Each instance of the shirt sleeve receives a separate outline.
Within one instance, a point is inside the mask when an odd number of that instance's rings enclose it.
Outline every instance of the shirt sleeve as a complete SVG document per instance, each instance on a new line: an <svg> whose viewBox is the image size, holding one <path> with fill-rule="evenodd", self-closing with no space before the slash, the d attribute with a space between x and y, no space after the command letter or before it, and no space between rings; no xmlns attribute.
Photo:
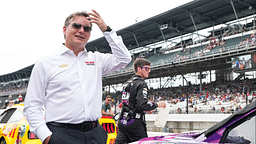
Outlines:
<svg viewBox="0 0 256 144"><path fill-rule="evenodd" d="M158 107L159 106L155 103L148 101L148 88L146 83L144 83L140 85L139 84L136 98L138 108L143 111L147 111L152 110Z"/></svg>
<svg viewBox="0 0 256 144"><path fill-rule="evenodd" d="M42 109L44 103L46 82L45 77L45 72L43 68L43 65L41 61L40 61L35 64L35 65L32 71L26 95L24 102L24 114L26 117L30 125L30 131L31 131L37 135L40 139L42 142L46 138L52 134L52 133L48 128L44 119L44 117Z"/></svg>
<svg viewBox="0 0 256 144"><path fill-rule="evenodd" d="M105 32L103 33L108 43L111 48L112 54L103 54L103 60L102 58L103 68L103 74L105 74L119 69L125 66L130 63L131 59L131 56L127 48L124 44L121 36L117 36L116 32L113 30L110 32Z"/></svg>
<svg viewBox="0 0 256 144"><path fill-rule="evenodd" d="M103 102L102 105L102 109L100 109L105 111L106 107L105 109L105 102Z"/></svg>

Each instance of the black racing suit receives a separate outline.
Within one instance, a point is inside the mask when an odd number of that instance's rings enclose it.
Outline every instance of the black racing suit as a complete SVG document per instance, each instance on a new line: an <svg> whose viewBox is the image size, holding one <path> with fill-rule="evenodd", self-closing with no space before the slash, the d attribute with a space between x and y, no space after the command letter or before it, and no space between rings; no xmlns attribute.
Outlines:
<svg viewBox="0 0 256 144"><path fill-rule="evenodd" d="M133 142L143 138L147 137L147 132L145 118L145 111L149 111L154 109L158 107L157 103L153 103L148 101L148 87L146 83L142 77L137 75L134 75L127 84L124 90L122 98L122 108L120 116L118 123L118 133L116 139L115 144L121 144ZM128 96L125 94L128 93Z"/></svg>

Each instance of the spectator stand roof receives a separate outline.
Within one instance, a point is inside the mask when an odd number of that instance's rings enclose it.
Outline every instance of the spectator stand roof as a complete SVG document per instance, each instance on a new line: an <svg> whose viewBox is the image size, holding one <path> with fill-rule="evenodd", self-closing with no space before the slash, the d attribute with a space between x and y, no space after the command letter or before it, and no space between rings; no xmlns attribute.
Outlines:
<svg viewBox="0 0 256 144"><path fill-rule="evenodd" d="M226 0L195 0L188 3L147 19L117 31L118 34L122 36L124 43L130 51L131 50L140 47L142 47L161 41L176 37L182 35L192 33L197 31L195 30L200 30L211 27L214 25L223 24L227 22L245 17L251 15L255 13L256 4L255 0L233 0L233 2ZM111 53L110 47L104 37L102 37L88 43L86 46L87 50L92 51L98 51L106 53ZM160 30L161 26L165 26L167 23L168 28ZM251 5L252 9L248 10Z"/></svg>
<svg viewBox="0 0 256 144"><path fill-rule="evenodd" d="M195 33L196 31L211 27L215 25L221 24L255 14L256 3L255 0L195 0L188 3L165 12L134 24L117 31L118 35L121 35L125 44L129 50L131 50L161 41L165 41L171 38L191 33ZM3 75L0 76L0 83L9 81L16 80L23 78L29 78L34 64L29 66L15 72ZM104 37L102 37L95 40L89 42L86 46L88 51L97 51L105 53L111 53L110 47ZM110 82L111 84L119 82L123 82L124 77L120 77L119 80L120 81ZM164 26L168 26L165 30L160 28ZM127 81L127 76L131 76L130 72L125 78ZM105 82L104 85L109 84ZM115 79L109 79L110 81Z"/></svg>
<svg viewBox="0 0 256 144"><path fill-rule="evenodd" d="M26 79L30 77L32 69L33 69L34 65L35 64L28 66L24 68L8 74L2 75L0 77L0 83L5 82L13 81L22 79Z"/></svg>

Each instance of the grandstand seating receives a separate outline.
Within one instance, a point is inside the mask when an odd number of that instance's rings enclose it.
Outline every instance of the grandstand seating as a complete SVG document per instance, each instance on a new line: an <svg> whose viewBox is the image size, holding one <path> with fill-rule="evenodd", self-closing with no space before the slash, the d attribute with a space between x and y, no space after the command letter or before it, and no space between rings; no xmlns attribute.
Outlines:
<svg viewBox="0 0 256 144"><path fill-rule="evenodd" d="M213 50L206 52L198 54L197 52L201 52L205 49L204 48L206 45L199 46L194 48L191 48L191 50L190 54L185 53L187 52L183 52L181 51L172 53L164 54L160 54L147 57L144 58L149 59L147 60L151 61L151 65L152 67L173 62L179 62L179 61L191 59L209 55L216 54L220 54L221 52L225 52L238 49L237 48L236 44L237 46L241 41L239 40L243 40L249 37L249 35L248 35L241 38L235 38L227 40L225 45L215 47ZM132 62L129 64L123 69L118 70L113 73L105 74L108 75L112 75L121 72L125 72L134 70L133 69ZM247 48L244 46L240 47L243 48ZM179 57L177 58L176 56L178 55Z"/></svg>
<svg viewBox="0 0 256 144"><path fill-rule="evenodd" d="M188 55L188 51L182 51L182 48L180 48L180 51L176 51L176 50L173 52L170 51L169 53L165 54L160 53L155 55L150 55L144 58L148 59L151 63L151 66L156 66L172 62L181 61L187 59L196 58L200 56L204 56L214 54L218 54L222 52L233 50L236 50L236 45L239 45L241 41L242 41L250 37L250 34L254 31L246 31L248 32L241 33L234 35L223 37L224 41L225 39L225 43L224 45L220 45L215 47L211 50L202 54L197 54L197 52L200 52L204 51L204 47L206 47L210 42L210 40L203 43L202 44L195 47L193 45L191 46L186 46L190 48L190 52ZM125 67L127 68L118 71L116 72L121 72L128 71L132 70L132 62ZM110 74L112 73L108 74L106 75L112 75ZM177 55L179 56L177 59Z"/></svg>

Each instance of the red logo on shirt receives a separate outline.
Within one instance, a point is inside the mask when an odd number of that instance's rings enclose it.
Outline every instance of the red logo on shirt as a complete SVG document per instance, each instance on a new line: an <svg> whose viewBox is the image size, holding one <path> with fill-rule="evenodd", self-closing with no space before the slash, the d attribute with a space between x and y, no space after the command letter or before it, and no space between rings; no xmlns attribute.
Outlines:
<svg viewBox="0 0 256 144"><path fill-rule="evenodd" d="M96 63L93 61L86 61L84 62L88 65L94 65Z"/></svg>

